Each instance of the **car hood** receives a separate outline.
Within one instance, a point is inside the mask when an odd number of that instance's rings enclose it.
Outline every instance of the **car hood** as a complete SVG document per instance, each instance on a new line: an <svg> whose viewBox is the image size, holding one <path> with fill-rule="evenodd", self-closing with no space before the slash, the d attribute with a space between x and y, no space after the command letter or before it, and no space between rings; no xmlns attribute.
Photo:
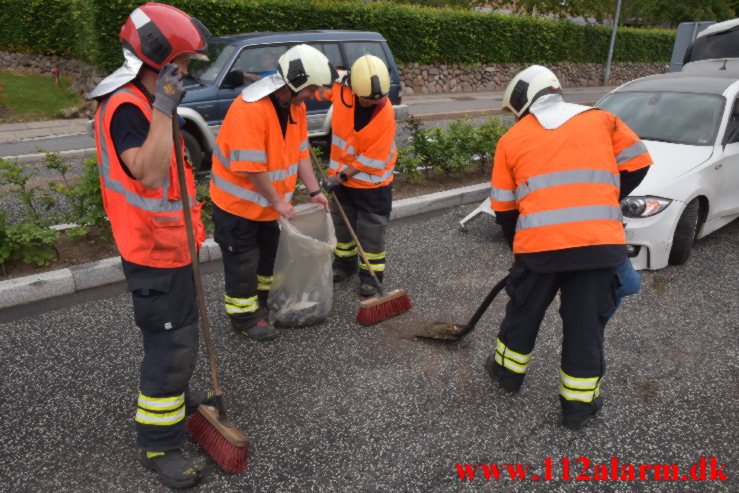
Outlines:
<svg viewBox="0 0 739 493"><path fill-rule="evenodd" d="M708 160L713 152L713 146L698 146L643 140L653 160L653 164L642 182L630 195L634 196L638 195L657 194L677 178Z"/></svg>

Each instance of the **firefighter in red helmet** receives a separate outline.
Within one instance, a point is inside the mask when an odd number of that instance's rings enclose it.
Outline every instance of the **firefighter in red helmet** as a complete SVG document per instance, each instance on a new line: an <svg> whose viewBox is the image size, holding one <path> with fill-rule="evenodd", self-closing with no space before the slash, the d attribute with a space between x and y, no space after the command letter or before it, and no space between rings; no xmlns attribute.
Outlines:
<svg viewBox="0 0 739 493"><path fill-rule="evenodd" d="M173 142L172 122L184 91L181 81L190 57L204 57L210 33L198 20L173 7L157 3L147 3L133 10L121 30L120 37L125 63L99 84L88 96L98 100L95 128L103 201L122 260L123 269L132 298L135 323L142 332L144 348L135 421L141 463L158 474L159 479L171 487L188 487L200 480L201 468L180 451L186 439L184 424L186 414L211 397L210 392L188 392L188 384L196 363L198 348L198 314L191 262L187 245L184 214L191 214L198 244L204 240L204 230L200 217L200 206L195 199L195 186L191 168L186 170L186 185L192 207L183 212L175 153L184 153L183 141Z"/></svg>

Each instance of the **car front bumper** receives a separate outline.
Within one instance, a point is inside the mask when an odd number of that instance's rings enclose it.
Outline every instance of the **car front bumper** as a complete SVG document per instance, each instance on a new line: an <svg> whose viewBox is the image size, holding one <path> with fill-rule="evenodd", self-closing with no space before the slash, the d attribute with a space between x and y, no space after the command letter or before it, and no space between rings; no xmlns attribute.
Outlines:
<svg viewBox="0 0 739 493"><path fill-rule="evenodd" d="M674 201L665 210L653 216L644 218L624 218L625 223L626 243L638 249L635 255L630 257L632 264L636 270L657 270L667 266L673 238L677 223L685 206L684 202Z"/></svg>

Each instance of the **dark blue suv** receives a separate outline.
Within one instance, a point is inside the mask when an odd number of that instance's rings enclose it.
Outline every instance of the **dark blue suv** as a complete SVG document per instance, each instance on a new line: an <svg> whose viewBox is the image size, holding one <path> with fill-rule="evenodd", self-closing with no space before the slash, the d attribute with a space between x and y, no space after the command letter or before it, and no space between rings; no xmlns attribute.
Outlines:
<svg viewBox="0 0 739 493"><path fill-rule="evenodd" d="M297 44L308 44L322 51L343 75L342 70L347 70L358 57L367 54L374 55L385 61L389 69L391 80L390 99L394 106L397 120L405 119L408 113L407 106L402 104L402 91L397 67L386 41L380 34L374 32L322 30L272 33L249 33L214 38L209 41L208 51L209 61L192 60L188 68L190 74L186 79L187 92L177 112L185 119L183 135L191 161L196 169L203 170L210 168L210 157L216 134L233 100L240 95L244 87L262 77L276 72L276 60L288 49ZM321 139L330 136L332 108L330 103L312 100L307 102L309 137Z"/></svg>

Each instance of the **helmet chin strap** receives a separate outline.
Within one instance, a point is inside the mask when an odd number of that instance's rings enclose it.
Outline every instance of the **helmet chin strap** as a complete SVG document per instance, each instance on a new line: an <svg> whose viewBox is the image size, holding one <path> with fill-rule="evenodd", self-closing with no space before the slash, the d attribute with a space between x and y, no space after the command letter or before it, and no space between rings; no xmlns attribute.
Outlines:
<svg viewBox="0 0 739 493"><path fill-rule="evenodd" d="M349 74L347 73L342 79L340 85L341 83L341 91L340 95L342 103L348 108L352 108L353 106L354 105L347 104L344 98L344 92L343 87L345 86L350 88L351 90L351 86L349 82Z"/></svg>

